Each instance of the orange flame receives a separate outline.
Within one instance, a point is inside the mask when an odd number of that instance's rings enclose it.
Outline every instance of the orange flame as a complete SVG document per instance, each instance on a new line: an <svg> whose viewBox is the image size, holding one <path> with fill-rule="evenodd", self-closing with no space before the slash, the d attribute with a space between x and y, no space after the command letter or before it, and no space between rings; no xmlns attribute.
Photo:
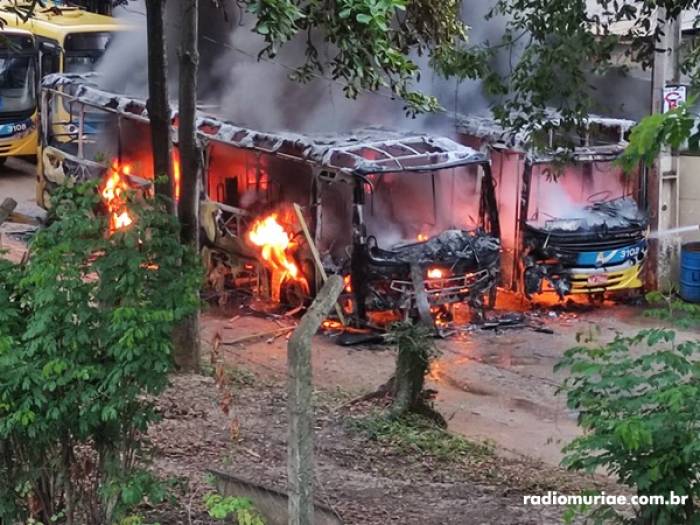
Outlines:
<svg viewBox="0 0 700 525"><path fill-rule="evenodd" d="M174 197L177 203L179 202L181 193L181 163L179 153L175 148L172 153L173 159L173 168L174 190Z"/></svg>
<svg viewBox="0 0 700 525"><path fill-rule="evenodd" d="M288 276L295 279L299 276L299 270L296 264L286 253L291 244L290 236L278 221L278 215L275 213L255 222L248 234L248 238L251 243L261 249L262 258L272 266L276 270L284 272Z"/></svg>
<svg viewBox="0 0 700 525"><path fill-rule="evenodd" d="M131 167L128 164L120 168L116 160L111 167L110 173L105 182L101 191L101 195L108 210L109 216L109 230L111 234L120 229L128 227L133 221L128 213L127 206L126 192L129 190L129 186L124 175L128 175L131 171Z"/></svg>
<svg viewBox="0 0 700 525"><path fill-rule="evenodd" d="M444 277L444 273L442 269L433 267L435 268L429 268L427 273L427 277L430 279L441 279Z"/></svg>
<svg viewBox="0 0 700 525"><path fill-rule="evenodd" d="M417 236L417 241L422 242L426 241L428 238L428 236L427 235L423 233L419 233Z"/></svg>

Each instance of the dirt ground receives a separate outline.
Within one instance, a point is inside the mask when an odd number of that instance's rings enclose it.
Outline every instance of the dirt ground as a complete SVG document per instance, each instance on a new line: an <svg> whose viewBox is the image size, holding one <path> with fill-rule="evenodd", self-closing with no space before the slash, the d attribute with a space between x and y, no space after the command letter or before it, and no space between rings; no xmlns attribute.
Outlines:
<svg viewBox="0 0 700 525"><path fill-rule="evenodd" d="M601 340L610 339L617 333L632 334L644 327L658 325L658 321L645 318L640 308L607 304L597 308L577 307L572 309L544 308L533 313L533 320L552 330L554 334L540 333L528 328L503 329L498 331L479 330L437 341L442 354L433 367L428 386L438 391L436 407L448 421L450 430L459 433L472 440L493 442L502 451L541 460L551 465L558 465L562 457L561 446L577 435L576 414L567 409L563 397L555 395L562 378L553 372L553 367L565 350L575 345L577 332L599 331ZM314 339L313 352L314 381L317 387L330 390L339 389L357 396L373 391L392 375L395 351L384 346L340 347L328 335L319 335ZM261 338L241 344L224 345L224 356L232 365L243 364L255 371L283 378L286 373L286 338L282 336ZM204 314L203 338L210 342L217 333L225 343L252 334L270 332L291 321L248 316L232 316L230 312L213 309Z"/></svg>
<svg viewBox="0 0 700 525"><path fill-rule="evenodd" d="M329 509L343 524L374 525L397 523L412 525L485 524L552 524L561 522L562 507L523 506L523 494L543 494L549 490L576 493L592 488L612 490L607 482L570 474L537 461L506 458L476 448L461 459L453 460L391 446L355 429L349 423L373 413L371 405L349 406L346 393L318 390L316 394L315 461L315 492L317 503ZM148 523L155 521L165 524L214 524L201 507L202 497L212 489L203 479L208 469L215 469L266 487L284 491L286 484L286 397L283 381L270 370L251 373L240 367L231 369L230 391L232 395L229 417L221 412L222 391L211 377L196 375L174 376L172 387L158 400L163 421L151 430L151 438L157 450L155 469L161 476L179 480L178 498L173 502L153 508L144 507L143 514Z"/></svg>

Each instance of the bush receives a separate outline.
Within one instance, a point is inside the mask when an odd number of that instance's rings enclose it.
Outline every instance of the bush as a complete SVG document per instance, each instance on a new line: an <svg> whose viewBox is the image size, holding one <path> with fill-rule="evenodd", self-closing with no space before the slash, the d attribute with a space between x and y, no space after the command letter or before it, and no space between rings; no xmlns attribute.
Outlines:
<svg viewBox="0 0 700 525"><path fill-rule="evenodd" d="M96 212L100 205L94 183L61 190L55 203L52 224L38 233L31 244L28 264L15 266L3 262L0 271L0 523L37 521L91 524L111 523L145 498L159 499L163 492L142 467L144 435L149 425L156 420L152 399L166 387L171 363L171 332L175 323L197 307L200 276L195 256L178 242L178 225L159 202L151 198L130 199L130 213L136 221L129 228L109 235L106 219Z"/></svg>
<svg viewBox="0 0 700 525"><path fill-rule="evenodd" d="M653 291L646 294L646 299L651 308L646 311L645 315L663 320L681 328L696 328L700 327L700 305L685 302L673 291L667 294L657 291Z"/></svg>
<svg viewBox="0 0 700 525"><path fill-rule="evenodd" d="M668 498L672 490L678 496L689 496L685 506L650 505L637 509L636 523L675 524L700 522L700 515L696 503L700 493L700 365L697 359L700 343L692 341L677 344L674 332L660 329L644 330L634 337L617 337L610 343L584 345L568 350L555 369L568 369L571 374L564 383L568 407L579 411L579 424L586 432L564 448L565 456L564 463L568 468L590 472L602 469L617 477L619 482L636 490L639 495L662 495ZM608 513L612 509L600 509Z"/></svg>

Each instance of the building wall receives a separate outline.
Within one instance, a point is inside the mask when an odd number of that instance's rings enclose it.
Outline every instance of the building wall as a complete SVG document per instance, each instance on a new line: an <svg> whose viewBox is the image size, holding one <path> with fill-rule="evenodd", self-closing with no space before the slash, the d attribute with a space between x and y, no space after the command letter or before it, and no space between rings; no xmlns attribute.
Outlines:
<svg viewBox="0 0 700 525"><path fill-rule="evenodd" d="M679 213L680 217L679 224L681 226L700 224L700 155L681 155L680 174L680 204ZM700 241L700 232L689 233L683 234L682 238L684 242L691 241Z"/></svg>

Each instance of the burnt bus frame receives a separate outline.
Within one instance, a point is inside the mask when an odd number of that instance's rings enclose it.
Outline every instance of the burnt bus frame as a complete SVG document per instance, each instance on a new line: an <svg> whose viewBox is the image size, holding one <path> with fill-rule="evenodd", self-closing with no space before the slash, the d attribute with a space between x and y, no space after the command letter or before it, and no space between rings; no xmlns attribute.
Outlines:
<svg viewBox="0 0 700 525"><path fill-rule="evenodd" d="M518 292L526 296L525 277L523 262L526 248L527 232L527 219L529 215L531 189L533 174L533 168L538 165L551 163L554 159L550 156L540 156L526 155L523 169L520 202L516 219L517 224L515 244L518 250L515 260L520 262L515 267L515 281L519 288ZM574 152L571 160L576 163L613 162L618 159L621 153L578 153ZM637 196L635 199L638 204L646 205L643 185L636 189ZM642 179L646 176L645 167L640 167L640 174Z"/></svg>
<svg viewBox="0 0 700 525"><path fill-rule="evenodd" d="M347 183L353 186L352 240L351 271L353 282L366 284L362 264L367 262L367 235L364 214L365 197L364 186L368 183L367 176L372 174L414 172L430 173L445 169L474 165L480 166L483 172L479 205L479 223L493 236L500 239L500 228L498 210L490 161L487 156L480 154L475 158L462 158L450 159L447 152L447 161L421 165L417 167L400 164L404 159L388 159L393 163L382 169L358 169L348 170L327 165L321 162L261 146L243 146L220 138L202 130L206 125L221 122L214 119L204 117L197 120L197 135L202 156L202 189L201 200L208 198L208 175L211 150L208 146L212 142L239 149L254 152L258 155L265 154L311 166L311 190L308 205L311 218L309 228L315 243L319 242L319 225L323 206L321 199L319 185L321 181L328 183ZM99 178L108 168L108 162L102 163L83 158L85 138L85 106L114 114L117 118L117 129L121 128L122 119L132 120L146 124L150 123L145 102L102 91L83 84L98 76L94 73L51 75L44 79L41 91L41 130L38 136L43 149L49 147L59 150L63 158L80 166L83 178ZM74 132L59 135L76 135L77 155L51 145L49 139L53 133L52 125L74 124L74 121L48 123L48 98L59 96L66 105L78 104L78 125ZM130 176L134 184L142 187L149 182L140 177ZM364 301L357 300L359 318L365 318ZM122 161L121 133L118 133L117 160ZM84 98L86 90L95 94L100 103ZM318 286L320 277L314 267L314 275L311 282ZM79 88L77 94L67 93L64 89L71 86ZM357 298L362 299L363 285L359 285ZM387 136L386 144L401 141ZM226 206L212 200L225 211ZM265 140L265 134L256 134L261 137ZM424 157L416 151L416 157ZM258 132L247 130L251 135Z"/></svg>
<svg viewBox="0 0 700 525"><path fill-rule="evenodd" d="M353 191L353 235L351 261L351 281L354 298L357 309L357 317L364 322L367 318L366 300L369 295L368 281L370 264L367 230L364 218L364 208L366 204L366 198L365 185L372 185L366 178L367 173L356 173ZM467 162L462 164L447 166L438 166L430 170L421 169L417 170L403 170L403 172L418 172L429 173L452 167L475 165L481 167L483 171L479 208L479 218L480 226L485 228L488 224L488 233L500 240L500 227L498 209L495 192L495 186L492 174L490 161Z"/></svg>

